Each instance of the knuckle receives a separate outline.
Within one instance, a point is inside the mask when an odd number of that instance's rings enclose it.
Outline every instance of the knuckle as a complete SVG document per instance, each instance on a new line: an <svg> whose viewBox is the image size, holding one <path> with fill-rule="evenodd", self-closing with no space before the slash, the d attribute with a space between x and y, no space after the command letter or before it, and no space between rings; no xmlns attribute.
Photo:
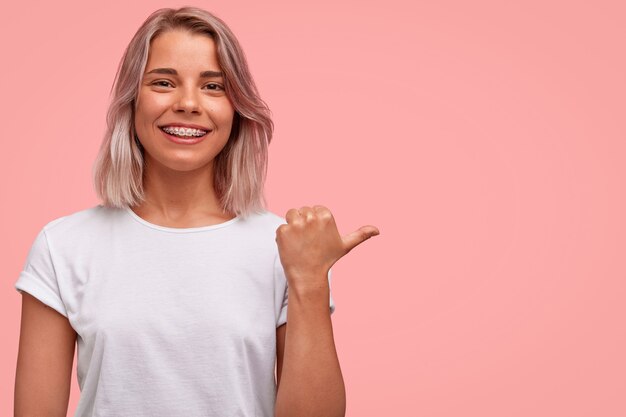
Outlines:
<svg viewBox="0 0 626 417"><path fill-rule="evenodd" d="M324 208L318 211L318 213L319 217L327 221L332 219L333 217L332 212L328 209L326 207L322 207Z"/></svg>

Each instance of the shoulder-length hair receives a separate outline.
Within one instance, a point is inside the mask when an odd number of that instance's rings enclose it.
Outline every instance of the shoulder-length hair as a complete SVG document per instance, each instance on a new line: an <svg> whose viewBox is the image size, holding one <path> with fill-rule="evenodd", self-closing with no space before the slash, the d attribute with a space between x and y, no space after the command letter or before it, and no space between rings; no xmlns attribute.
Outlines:
<svg viewBox="0 0 626 417"><path fill-rule="evenodd" d="M224 75L225 90L235 110L231 134L225 147L213 160L214 188L223 210L245 218L252 212L263 212L267 206L264 191L268 160L268 146L271 140L274 127L269 108L261 98L249 70L243 50L233 33L221 19L203 9L188 6L177 9L165 8L153 12L140 27L127 47L118 68L112 88L113 95L107 114L107 128L93 168L93 178L96 192L104 206L121 208L138 204L144 201L143 177L144 173L144 150L136 135L134 120L138 93L148 57L149 48L152 40L159 35L170 30L182 29L194 34L204 34L212 38L215 43L219 64Z"/></svg>

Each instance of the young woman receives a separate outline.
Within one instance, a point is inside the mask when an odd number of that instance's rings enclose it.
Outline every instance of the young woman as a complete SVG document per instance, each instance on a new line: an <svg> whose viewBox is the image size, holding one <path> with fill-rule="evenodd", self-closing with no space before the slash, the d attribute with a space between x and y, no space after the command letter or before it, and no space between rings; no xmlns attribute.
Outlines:
<svg viewBox="0 0 626 417"><path fill-rule="evenodd" d="M273 127L268 108L259 96L238 41L223 21L201 8L187 7L155 11L140 27L125 52L115 80L105 135L94 170L96 190L103 204L52 220L41 229L31 248L15 288L23 294L21 330L15 388L15 415L66 415L70 391L74 346L78 346L77 375L81 393L75 416L344 416L345 390L333 339L331 316L335 306L330 291L331 266L354 247L379 232L374 226L365 226L347 236L340 236L330 210L322 206L291 208L283 218L265 209L263 188Z"/></svg>

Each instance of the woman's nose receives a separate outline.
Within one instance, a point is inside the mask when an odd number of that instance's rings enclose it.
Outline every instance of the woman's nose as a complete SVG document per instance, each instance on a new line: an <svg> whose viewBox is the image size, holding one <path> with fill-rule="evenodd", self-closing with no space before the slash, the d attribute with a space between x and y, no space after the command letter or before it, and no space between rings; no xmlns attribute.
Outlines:
<svg viewBox="0 0 626 417"><path fill-rule="evenodd" d="M192 89L181 89L174 106L174 110L177 111L198 112L200 109L198 97L196 96L196 92L192 91Z"/></svg>

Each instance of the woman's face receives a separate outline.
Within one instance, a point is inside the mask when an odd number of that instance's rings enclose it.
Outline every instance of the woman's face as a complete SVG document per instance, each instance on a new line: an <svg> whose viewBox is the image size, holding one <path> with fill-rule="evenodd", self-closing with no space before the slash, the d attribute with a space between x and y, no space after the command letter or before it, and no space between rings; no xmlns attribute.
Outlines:
<svg viewBox="0 0 626 417"><path fill-rule="evenodd" d="M221 75L214 41L209 36L176 30L163 33L152 40L147 63L138 95L137 108L134 121L137 135L145 151L144 156L148 165L178 171L188 171L204 168L212 168L212 161L226 145L231 131L234 114L234 109L224 90L224 79ZM165 126L174 126L182 124L193 125L208 132L201 141L193 144L176 142L169 138L161 128Z"/></svg>

